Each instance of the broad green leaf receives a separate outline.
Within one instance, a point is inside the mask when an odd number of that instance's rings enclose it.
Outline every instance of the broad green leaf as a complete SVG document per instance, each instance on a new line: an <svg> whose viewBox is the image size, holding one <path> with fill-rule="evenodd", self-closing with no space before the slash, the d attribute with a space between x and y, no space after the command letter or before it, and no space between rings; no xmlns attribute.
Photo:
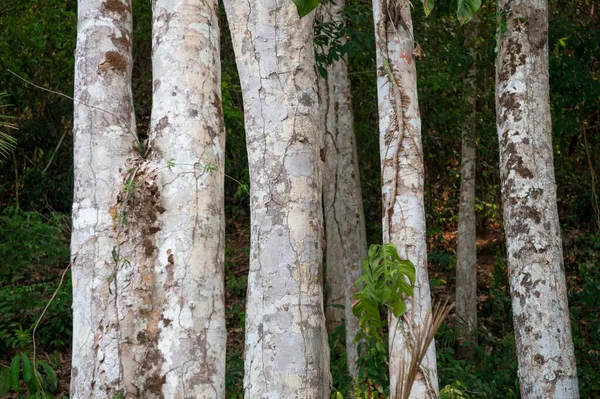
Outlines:
<svg viewBox="0 0 600 399"><path fill-rule="evenodd" d="M19 392L20 385L19 381L20 367L20 359L19 355L16 355L12 360L10 366L10 379L12 387L15 392Z"/></svg>
<svg viewBox="0 0 600 399"><path fill-rule="evenodd" d="M292 0L295 5L296 5L298 13L300 17L301 18L307 15L321 3L321 0Z"/></svg>
<svg viewBox="0 0 600 399"><path fill-rule="evenodd" d="M402 301L397 301L392 308L392 312L396 318L400 317L406 310L406 304Z"/></svg>
<svg viewBox="0 0 600 399"><path fill-rule="evenodd" d="M457 18L462 25L470 21L475 15L478 10L481 6L481 0L457 0Z"/></svg>
<svg viewBox="0 0 600 399"><path fill-rule="evenodd" d="M23 368L23 378L25 382L29 382L31 380L32 376L33 367L31 362L26 354L22 352L21 355L22 362Z"/></svg>
<svg viewBox="0 0 600 399"><path fill-rule="evenodd" d="M434 0L421 0L423 4L424 11L426 16L429 16L434 7Z"/></svg>
<svg viewBox="0 0 600 399"><path fill-rule="evenodd" d="M10 389L10 375L9 368L5 367L0 367L0 397L5 397Z"/></svg>

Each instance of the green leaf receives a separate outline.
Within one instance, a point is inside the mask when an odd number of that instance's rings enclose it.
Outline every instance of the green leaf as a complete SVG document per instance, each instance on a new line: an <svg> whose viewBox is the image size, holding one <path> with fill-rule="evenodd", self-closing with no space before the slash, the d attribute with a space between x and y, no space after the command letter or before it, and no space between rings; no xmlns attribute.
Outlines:
<svg viewBox="0 0 600 399"><path fill-rule="evenodd" d="M462 25L470 21L475 15L481 6L481 0L457 0L457 18Z"/></svg>
<svg viewBox="0 0 600 399"><path fill-rule="evenodd" d="M10 375L9 368L5 367L0 367L0 397L5 397L10 389Z"/></svg>
<svg viewBox="0 0 600 399"><path fill-rule="evenodd" d="M434 0L421 0L423 4L424 11L426 16L430 16L429 15L434 7Z"/></svg>
<svg viewBox="0 0 600 399"><path fill-rule="evenodd" d="M307 15L321 3L321 0L292 0L295 5L296 5L298 13L300 17L301 18Z"/></svg>
<svg viewBox="0 0 600 399"><path fill-rule="evenodd" d="M58 379L55 372L54 371L51 366L46 363L46 362L41 361L39 362L42 366L46 374L52 383L55 389L57 387Z"/></svg>
<svg viewBox="0 0 600 399"><path fill-rule="evenodd" d="M28 357L23 351L21 354L22 363L23 367L23 378L25 382L29 382L31 380L32 376L33 367L31 362Z"/></svg>
<svg viewBox="0 0 600 399"><path fill-rule="evenodd" d="M12 360L10 366L10 379L12 387L15 392L19 392L20 385L19 381L20 363L20 359L19 355L16 355Z"/></svg>

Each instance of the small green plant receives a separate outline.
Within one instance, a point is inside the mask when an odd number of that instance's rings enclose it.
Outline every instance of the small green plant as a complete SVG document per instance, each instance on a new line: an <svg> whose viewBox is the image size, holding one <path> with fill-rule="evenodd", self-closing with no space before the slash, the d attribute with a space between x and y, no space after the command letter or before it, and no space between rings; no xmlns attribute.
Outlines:
<svg viewBox="0 0 600 399"><path fill-rule="evenodd" d="M380 311L382 307L390 310L398 318L407 310L402 295L413 296L413 285L416 277L414 265L408 260L404 260L399 257L396 247L392 244L374 245L369 246L368 256L362 263L362 274L355 284L359 289L355 296L356 300L352 310L355 316L359 318L360 327L368 334L380 339L384 325L384 321L381 316Z"/></svg>
<svg viewBox="0 0 600 399"><path fill-rule="evenodd" d="M58 388L58 379L56 374L52 367L47 363L40 360L32 362L29 357L24 351L15 355L10 363L10 366L0 366L0 396L4 398L11 390L18 394L20 398L45 399L54 397L53 392Z"/></svg>

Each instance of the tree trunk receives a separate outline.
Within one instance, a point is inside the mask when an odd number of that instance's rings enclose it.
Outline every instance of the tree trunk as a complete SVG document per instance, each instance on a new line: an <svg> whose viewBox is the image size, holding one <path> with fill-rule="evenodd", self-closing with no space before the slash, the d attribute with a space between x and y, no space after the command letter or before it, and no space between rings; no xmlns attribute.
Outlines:
<svg viewBox="0 0 600 399"><path fill-rule="evenodd" d="M390 314L390 331L389 335L390 355L390 389L392 398L397 398L403 381L398 381L401 368L410 363L411 356L410 349L415 344L414 337L422 329L427 312L432 309L428 276L424 200L424 170L421 135L421 123L418 103L416 70L413 56L414 44L409 2L405 2L401 5L388 5L386 0L373 0L374 7L378 76L378 95L380 143L382 170L383 220L384 242L392 242L397 248L400 256L413 262L417 273L414 294L407 305L407 311L400 322ZM435 345L432 341L420 368L409 398L436 398L438 394L437 368L435 354Z"/></svg>
<svg viewBox="0 0 600 399"><path fill-rule="evenodd" d="M474 19L472 28L466 30L465 44L472 56L472 63L464 80L464 94L467 106L465 110L462 134L461 177L458 228L456 291L456 313L457 319L456 332L458 344L458 353L463 356L470 355L477 339L477 262L476 239L475 198L476 148L476 50L477 30L476 20Z"/></svg>
<svg viewBox="0 0 600 399"><path fill-rule="evenodd" d="M323 195L326 239L326 285L328 289L326 300L326 318L329 332L345 320L345 330L348 370L353 378L359 377L356 365L358 356L355 338L360 330L358 319L352 314L352 306L356 290L354 283L361 275L361 263L367 254L366 234L358 163L347 61L344 56L327 67L328 79L320 79L320 93L325 109L326 134L324 138L325 156ZM323 22L342 22L341 12L345 9L343 0L337 0L322 6L321 13ZM334 307L334 305L343 305L344 309Z"/></svg>
<svg viewBox="0 0 600 399"><path fill-rule="evenodd" d="M118 212L117 202L124 183L123 174L129 159L136 157L135 147L137 140L131 88L132 57L131 52L131 5L128 0L107 2L96 0L80 0L78 4L78 28L75 58L74 119L74 189L71 249L73 288L73 336L71 398L110 398L125 391L123 360L122 335L127 333L131 320L118 296L116 272L124 262L117 257L117 236L123 215Z"/></svg>
<svg viewBox="0 0 600 399"><path fill-rule="evenodd" d="M244 101L246 131L251 187L251 246L246 318L245 370L244 385L246 398L282 397L328 398L330 385L329 354L323 307L321 230L322 226L321 173L320 145L323 128L320 118L313 40L313 13L299 20L295 5L290 1L226 0L225 5L231 30Z"/></svg>
<svg viewBox="0 0 600 399"><path fill-rule="evenodd" d="M578 398L578 386L569 315L560 229L556 200L556 187L554 175L548 75L548 12L546 0L499 0L499 54L496 78L496 97L497 129L500 146L500 164L505 231L507 244L509 273L521 388L521 395L524 399L541 398Z"/></svg>
<svg viewBox="0 0 600 399"><path fill-rule="evenodd" d="M225 368L226 334L224 298L224 255L225 251L224 196L224 165L225 133L221 103L220 38L217 0L156 0L153 4L153 96L151 150L150 158L156 165L162 210L157 218L160 229L153 235L156 251L155 288L156 332L157 366L163 378L162 397L223 398L225 394Z"/></svg>
<svg viewBox="0 0 600 399"><path fill-rule="evenodd" d="M182 1L176 5L155 2L154 47L154 105L152 119L152 142L147 150L137 143L131 91L131 4L114 1L80 1L75 96L75 188L72 243L74 311L72 398L112 398L119 393L127 398L200 397L220 398L224 396L225 330L223 295L224 220L223 215L223 162L224 130L220 103L219 40L216 2Z"/></svg>

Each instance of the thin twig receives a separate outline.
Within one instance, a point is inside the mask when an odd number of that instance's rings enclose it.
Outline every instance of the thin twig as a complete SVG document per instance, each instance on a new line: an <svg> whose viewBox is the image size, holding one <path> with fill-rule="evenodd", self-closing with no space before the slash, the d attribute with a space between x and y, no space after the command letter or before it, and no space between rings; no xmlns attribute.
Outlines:
<svg viewBox="0 0 600 399"><path fill-rule="evenodd" d="M50 159L46 166L43 170L42 173L44 173L47 171L56 155L66 135L66 130L61 137Z"/></svg>
<svg viewBox="0 0 600 399"><path fill-rule="evenodd" d="M596 176L594 166L591 159L589 149L588 143L587 139L586 128L583 129L584 146L587 158L591 179L591 198L592 206L594 213L596 217L596 224L599 231L600 231L600 211L598 207L598 199L596 191Z"/></svg>
<svg viewBox="0 0 600 399"><path fill-rule="evenodd" d="M9 69L6 70L19 79L32 86L36 88L68 99L72 101L102 112L107 114L113 117L135 138L136 142L138 141L138 137L128 126L123 120L113 113L104 109L86 103L82 101L63 93L43 87L28 80Z"/></svg>
<svg viewBox="0 0 600 399"><path fill-rule="evenodd" d="M39 386L42 391L44 390L42 384L40 380L37 371L36 348L36 331L38 327L40 322L45 314L50 305L53 301L58 293L63 283L66 273L69 269L71 265L71 261L69 263L62 273L60 281L58 286L39 317L36 322L33 329L32 333L33 351L33 363L34 375Z"/></svg>

